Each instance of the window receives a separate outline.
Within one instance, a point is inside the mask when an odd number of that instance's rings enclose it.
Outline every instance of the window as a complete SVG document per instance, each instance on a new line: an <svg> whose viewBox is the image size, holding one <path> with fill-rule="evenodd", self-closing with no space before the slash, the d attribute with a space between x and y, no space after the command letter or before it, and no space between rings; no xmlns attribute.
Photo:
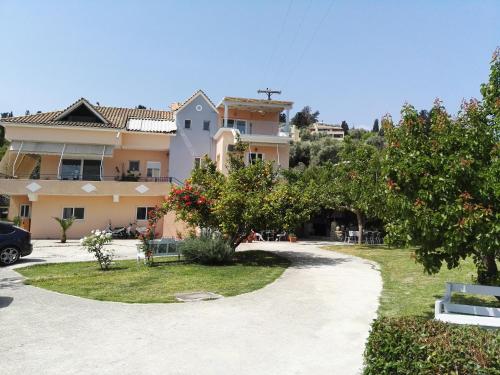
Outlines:
<svg viewBox="0 0 500 375"><path fill-rule="evenodd" d="M83 160L82 175L82 180L88 180L97 181L101 179L100 177L101 173L101 161L99 160Z"/></svg>
<svg viewBox="0 0 500 375"><path fill-rule="evenodd" d="M233 152L235 148L235 145L233 144L231 144L227 146L227 151L229 152Z"/></svg>
<svg viewBox="0 0 500 375"><path fill-rule="evenodd" d="M136 220L146 220L148 219L148 215L154 210L154 207L137 207L136 214Z"/></svg>
<svg viewBox="0 0 500 375"><path fill-rule="evenodd" d="M70 159L63 159L61 164L60 175L61 180L92 180L94 181L101 180L101 160L92 160Z"/></svg>
<svg viewBox="0 0 500 375"><path fill-rule="evenodd" d="M130 161L129 162L129 167L128 171L131 172L138 172L140 167L140 162L136 160L132 160Z"/></svg>
<svg viewBox="0 0 500 375"><path fill-rule="evenodd" d="M241 134L245 134L246 132L246 121L241 120L237 120L236 122L236 126L238 130L239 130Z"/></svg>
<svg viewBox="0 0 500 375"><path fill-rule="evenodd" d="M201 157L195 157L194 160L194 167L195 169L200 167L201 165Z"/></svg>
<svg viewBox="0 0 500 375"><path fill-rule="evenodd" d="M63 216L62 214L63 219L68 219L74 217L75 220L83 220L84 218L84 208L80 207L67 207L63 208Z"/></svg>
<svg viewBox="0 0 500 375"><path fill-rule="evenodd" d="M253 164L254 163L258 160L262 161L264 158L262 153L255 153L251 152L250 154L249 152L249 163Z"/></svg>
<svg viewBox="0 0 500 375"><path fill-rule="evenodd" d="M18 215L22 218L29 218L30 216L30 205L26 204L22 204L21 206L20 204L20 215Z"/></svg>
<svg viewBox="0 0 500 375"><path fill-rule="evenodd" d="M187 129L191 128L191 120L186 119L185 121L184 119L184 127Z"/></svg>
<svg viewBox="0 0 500 375"><path fill-rule="evenodd" d="M62 160L60 175L62 180L78 180L80 179L81 171L81 160L65 159Z"/></svg>
<svg viewBox="0 0 500 375"><path fill-rule="evenodd" d="M241 134L246 134L246 122L245 120L241 120L227 119L227 127L230 128L235 128L239 130Z"/></svg>
<svg viewBox="0 0 500 375"><path fill-rule="evenodd" d="M203 120L203 130L209 131L210 129L210 122L209 120L205 120L204 122Z"/></svg>
<svg viewBox="0 0 500 375"><path fill-rule="evenodd" d="M159 178L161 175L160 170L161 172L161 164L160 162L152 161L148 161L147 164L147 177L155 178Z"/></svg>

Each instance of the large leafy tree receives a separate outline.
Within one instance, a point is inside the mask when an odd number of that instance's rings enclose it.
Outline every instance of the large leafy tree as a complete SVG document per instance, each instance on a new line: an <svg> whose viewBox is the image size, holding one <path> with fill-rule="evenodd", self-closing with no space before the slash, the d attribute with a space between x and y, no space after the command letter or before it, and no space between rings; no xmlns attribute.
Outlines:
<svg viewBox="0 0 500 375"><path fill-rule="evenodd" d="M368 217L375 217L379 216L384 202L383 191L381 187L381 153L377 148L368 144L362 142L346 139L344 146L340 154L340 162L334 166L334 171L332 192L336 199L336 208L351 211L356 215L358 227L360 234L358 238L360 244L363 240L363 233L365 222Z"/></svg>
<svg viewBox="0 0 500 375"><path fill-rule="evenodd" d="M310 125L318 121L319 111L315 111L313 112L310 106L305 106L301 111L297 112L293 118L292 117L291 123L299 128L306 128Z"/></svg>
<svg viewBox="0 0 500 375"><path fill-rule="evenodd" d="M383 206L384 198L381 180L381 153L377 148L359 141L346 138L338 156L338 160L335 164L330 162L320 165L313 165L303 171L295 172L300 175L295 178L297 185L303 184L301 189L314 198L312 205L315 212L319 212L323 209L338 210L346 210L355 213L360 234L358 239L361 244L363 240L362 235L366 219L370 217L378 217Z"/></svg>
<svg viewBox="0 0 500 375"><path fill-rule="evenodd" d="M472 255L478 270L478 282L483 283L497 283L499 278L497 262L500 258L500 179L500 131L499 127L500 89L500 65L498 50L493 59L489 83L482 86L483 102L474 100L464 103L456 118L450 117L440 102L436 102L429 114L418 113L411 105L405 105L402 110L402 118L398 126L385 126L385 134L388 144L384 170L387 181L388 205L390 213L389 238L392 242L401 242L417 246L416 255L427 271L433 273L438 272L444 262L450 268L457 267L461 260Z"/></svg>
<svg viewBox="0 0 500 375"><path fill-rule="evenodd" d="M228 174L224 175L217 169L213 161L206 158L200 167L194 170L184 187L173 189L167 201L161 209L163 213L170 210L174 210L178 218L186 222L193 228L206 228L222 233L234 248L249 236L252 230L270 229L291 231L300 223L307 219L311 209L306 200L308 196L303 194L300 188L291 184L279 174L272 162L259 161L249 164L245 162L244 156L248 145L239 142L230 155L228 165Z"/></svg>

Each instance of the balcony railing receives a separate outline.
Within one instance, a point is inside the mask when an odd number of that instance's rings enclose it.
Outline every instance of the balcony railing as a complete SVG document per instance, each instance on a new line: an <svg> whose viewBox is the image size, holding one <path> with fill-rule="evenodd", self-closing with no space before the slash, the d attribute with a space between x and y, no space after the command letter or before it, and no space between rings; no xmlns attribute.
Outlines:
<svg viewBox="0 0 500 375"><path fill-rule="evenodd" d="M34 173L25 175L19 174L15 176L0 173L0 179L13 179L36 180L47 180L70 181L109 181L132 182L157 182L181 184L183 183L176 178L171 176L159 177L143 177L126 175L112 176L86 175L66 176L62 176L55 174L40 174Z"/></svg>

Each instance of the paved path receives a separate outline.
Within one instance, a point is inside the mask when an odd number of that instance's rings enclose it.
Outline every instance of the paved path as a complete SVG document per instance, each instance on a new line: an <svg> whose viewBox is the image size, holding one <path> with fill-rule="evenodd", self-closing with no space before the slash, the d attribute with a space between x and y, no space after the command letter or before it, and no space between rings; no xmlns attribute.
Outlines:
<svg viewBox="0 0 500 375"><path fill-rule="evenodd" d="M367 261L320 249L321 243L256 243L242 245L243 249L266 249L278 252L292 259L294 264L275 282L255 292L214 301L178 304L129 304L95 301L56 293L22 284L20 276L9 267L0 268L0 327L1 373L6 375L15 374L149 374L287 374L334 374L345 375L358 373L362 363L362 354L370 323L375 316L382 285L380 275L373 265ZM44 250L38 247L32 257L39 261L65 259L58 258L56 249ZM124 257L133 256L133 251L124 250Z"/></svg>

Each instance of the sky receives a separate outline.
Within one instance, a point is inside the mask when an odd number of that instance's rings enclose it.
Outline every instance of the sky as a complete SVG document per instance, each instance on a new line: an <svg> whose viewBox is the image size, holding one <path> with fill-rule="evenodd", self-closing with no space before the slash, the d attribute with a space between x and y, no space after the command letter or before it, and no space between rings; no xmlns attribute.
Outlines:
<svg viewBox="0 0 500 375"><path fill-rule="evenodd" d="M203 89L216 104L225 96L261 97L256 91L267 87L283 91L273 98L294 101L293 114L307 104L320 112L319 119L327 123L339 123L344 119L350 126L371 128L374 120L389 112L397 121L401 107L406 101L419 109L430 109L435 98L440 98L451 113L456 112L464 98L480 97L480 84L488 79L489 63L494 49L500 45L500 0L367 1L303 0L202 1L98 0L16 0L0 0L0 112L13 111L16 116L31 112L63 109L81 97L107 106L134 107L140 104L156 109L167 109L172 102L183 101L198 89Z"/></svg>

